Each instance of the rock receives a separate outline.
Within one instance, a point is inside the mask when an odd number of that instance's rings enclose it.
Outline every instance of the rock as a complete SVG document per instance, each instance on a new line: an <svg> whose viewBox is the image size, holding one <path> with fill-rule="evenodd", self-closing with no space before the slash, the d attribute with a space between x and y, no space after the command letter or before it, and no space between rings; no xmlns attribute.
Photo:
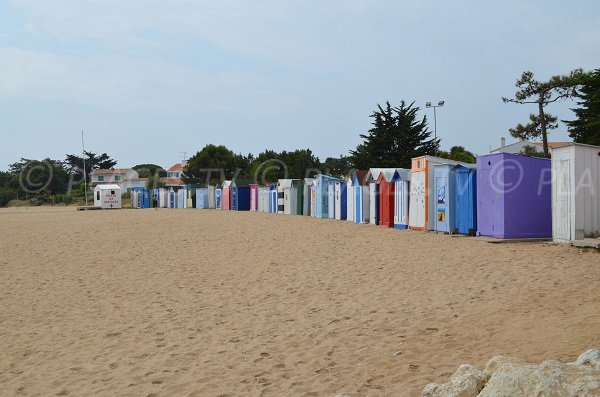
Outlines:
<svg viewBox="0 0 600 397"><path fill-rule="evenodd" d="M478 397L517 397L524 396L547 397L569 397L600 396L600 371L588 366L580 366L565 364L555 361L545 361L538 365L528 364L521 364L513 362L496 363L496 370L492 372L490 378Z"/></svg>
<svg viewBox="0 0 600 397"><path fill-rule="evenodd" d="M476 397L483 387L484 386L485 378L483 372L473 366L466 364L462 364L450 378L448 382L440 385L436 384L428 384L424 389L422 393L422 397Z"/></svg>
<svg viewBox="0 0 600 397"><path fill-rule="evenodd" d="M499 368L504 365L518 365L527 364L523 361L515 358L503 356L496 356L491 359L487 362L484 372L485 378L487 382L493 373Z"/></svg>
<svg viewBox="0 0 600 397"><path fill-rule="evenodd" d="M579 367L588 366L600 370L600 350L596 349L590 349L580 355L576 360L575 365Z"/></svg>

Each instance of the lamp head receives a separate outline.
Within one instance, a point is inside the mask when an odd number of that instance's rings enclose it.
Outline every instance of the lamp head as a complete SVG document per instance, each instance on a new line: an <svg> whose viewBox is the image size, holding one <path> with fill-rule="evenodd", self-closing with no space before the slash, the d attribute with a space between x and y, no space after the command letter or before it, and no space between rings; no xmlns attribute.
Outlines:
<svg viewBox="0 0 600 397"><path fill-rule="evenodd" d="M439 101L438 104L438 106L444 106L445 102L446 101Z"/></svg>
<svg viewBox="0 0 600 397"><path fill-rule="evenodd" d="M426 107L428 108L432 106L431 102L426 102Z"/></svg>

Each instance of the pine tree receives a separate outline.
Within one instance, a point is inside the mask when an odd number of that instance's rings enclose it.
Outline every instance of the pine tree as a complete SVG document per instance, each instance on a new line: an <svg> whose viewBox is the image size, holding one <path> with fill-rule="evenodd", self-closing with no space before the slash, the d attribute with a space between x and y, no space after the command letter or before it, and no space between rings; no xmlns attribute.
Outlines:
<svg viewBox="0 0 600 397"><path fill-rule="evenodd" d="M367 134L360 135L363 141L356 149L350 152L350 158L354 167L358 169L367 169L371 167L395 167L410 168L412 158L428 154L433 155L439 147L439 139L431 139L431 133L427 128L427 119L425 115L420 121L417 117L418 107L413 107L414 101L408 105L402 100L398 107L393 107L387 101L385 108L377 104L378 109L371 116L373 120L372 127Z"/></svg>
<svg viewBox="0 0 600 397"><path fill-rule="evenodd" d="M569 135L575 142L594 145L600 145L600 68L584 77L582 85L576 97L580 99L577 103L580 107L576 109L572 109L576 115L577 119L570 121L564 121L569 128Z"/></svg>

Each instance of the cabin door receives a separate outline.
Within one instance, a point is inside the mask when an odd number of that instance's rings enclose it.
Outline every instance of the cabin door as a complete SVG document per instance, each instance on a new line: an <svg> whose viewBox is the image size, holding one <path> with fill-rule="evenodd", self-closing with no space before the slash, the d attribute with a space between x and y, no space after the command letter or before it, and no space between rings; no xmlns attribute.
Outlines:
<svg viewBox="0 0 600 397"><path fill-rule="evenodd" d="M425 200L426 196L425 177L425 172L415 172L411 174L410 201L409 226L424 228L428 225L425 224L425 211L427 210Z"/></svg>
<svg viewBox="0 0 600 397"><path fill-rule="evenodd" d="M435 194L434 198L436 211L435 212L436 219L435 220L435 230L445 232L450 232L448 222L448 212L449 208L448 203L449 197L448 180L448 176L436 176L435 179Z"/></svg>
<svg viewBox="0 0 600 397"><path fill-rule="evenodd" d="M554 212L554 225L555 230L554 237L561 240L569 241L575 238L571 234L572 215L571 208L571 201L570 160L566 159L554 161L554 172L555 178L554 201L555 205Z"/></svg>

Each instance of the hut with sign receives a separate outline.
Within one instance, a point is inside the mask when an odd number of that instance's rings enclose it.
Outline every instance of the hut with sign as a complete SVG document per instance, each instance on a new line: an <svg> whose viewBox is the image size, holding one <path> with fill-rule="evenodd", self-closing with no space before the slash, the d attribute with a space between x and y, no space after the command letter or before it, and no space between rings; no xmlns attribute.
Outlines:
<svg viewBox="0 0 600 397"><path fill-rule="evenodd" d="M115 184L99 184L94 189L94 207L106 209L117 209L122 207L122 191L120 186Z"/></svg>
<svg viewBox="0 0 600 397"><path fill-rule="evenodd" d="M412 159L410 187L410 195L409 228L416 230L435 230L435 203L434 180L434 172L433 167L438 164L465 165L469 164L428 155Z"/></svg>

